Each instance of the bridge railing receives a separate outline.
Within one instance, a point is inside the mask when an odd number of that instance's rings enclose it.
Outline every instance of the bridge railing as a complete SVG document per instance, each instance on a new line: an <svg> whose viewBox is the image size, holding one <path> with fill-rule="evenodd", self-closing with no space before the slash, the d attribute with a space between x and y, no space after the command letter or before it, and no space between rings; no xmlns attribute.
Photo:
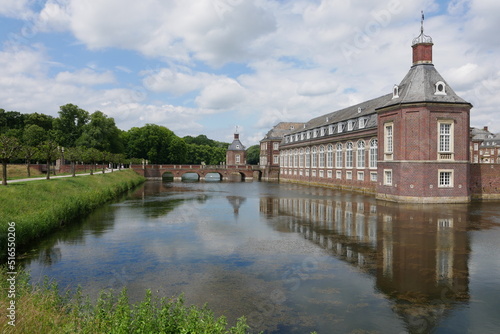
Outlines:
<svg viewBox="0 0 500 334"><path fill-rule="evenodd" d="M244 169L249 170L254 170L256 166L252 165L194 165L172 164L143 164L145 165L140 164L136 164L131 166L132 168L139 169L184 169L182 170L191 169L195 170L200 169L210 169L214 170L227 169L235 169L240 170Z"/></svg>

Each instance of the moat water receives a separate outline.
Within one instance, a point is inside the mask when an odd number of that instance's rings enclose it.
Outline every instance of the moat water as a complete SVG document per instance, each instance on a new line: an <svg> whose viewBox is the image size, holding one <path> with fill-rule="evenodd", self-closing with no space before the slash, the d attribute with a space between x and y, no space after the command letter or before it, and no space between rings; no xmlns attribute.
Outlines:
<svg viewBox="0 0 500 334"><path fill-rule="evenodd" d="M35 253L24 261L25 267L31 271L32 281L39 282L46 276L58 282L61 289L75 290L78 285L94 300L102 289L128 289L131 301L141 300L148 288L159 296L173 297L183 293L187 304L207 305L218 315L226 315L230 323L245 315L253 332L278 333L426 333L500 333L500 202L477 202L466 205L400 205L376 200L369 196L316 187L261 182L245 183L208 182L174 183L149 181L122 199L99 209L79 223L72 225L40 242Z"/></svg>

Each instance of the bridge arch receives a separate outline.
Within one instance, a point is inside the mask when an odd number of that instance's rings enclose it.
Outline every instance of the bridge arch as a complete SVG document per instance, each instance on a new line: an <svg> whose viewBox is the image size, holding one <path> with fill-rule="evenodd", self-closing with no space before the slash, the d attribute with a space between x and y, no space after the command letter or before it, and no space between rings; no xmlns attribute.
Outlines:
<svg viewBox="0 0 500 334"><path fill-rule="evenodd" d="M172 172L168 171L166 172L165 172L161 175L162 181L169 182L174 181L175 176L174 175Z"/></svg>
<svg viewBox="0 0 500 334"><path fill-rule="evenodd" d="M193 172L189 171L184 173L181 175L181 180L185 182L195 182L200 181L200 174L196 173L198 172Z"/></svg>
<svg viewBox="0 0 500 334"><path fill-rule="evenodd" d="M221 181L225 178L224 177L220 172L209 172L204 175L204 180L207 181L212 182Z"/></svg>

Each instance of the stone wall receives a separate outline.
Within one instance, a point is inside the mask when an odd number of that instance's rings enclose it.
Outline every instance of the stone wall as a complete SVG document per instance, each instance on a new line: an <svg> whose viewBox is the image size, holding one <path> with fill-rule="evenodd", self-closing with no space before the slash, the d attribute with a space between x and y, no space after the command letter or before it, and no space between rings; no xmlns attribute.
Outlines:
<svg viewBox="0 0 500 334"><path fill-rule="evenodd" d="M471 170L470 183L469 183L473 199L500 199L500 164L471 164Z"/></svg>

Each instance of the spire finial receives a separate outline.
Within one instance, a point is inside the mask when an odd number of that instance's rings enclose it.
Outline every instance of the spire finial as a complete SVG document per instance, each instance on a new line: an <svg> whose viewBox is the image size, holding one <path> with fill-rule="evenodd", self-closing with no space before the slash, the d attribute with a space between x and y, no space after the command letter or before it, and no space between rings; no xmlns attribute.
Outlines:
<svg viewBox="0 0 500 334"><path fill-rule="evenodd" d="M238 127L236 124L235 129L235 133L238 133Z"/></svg>
<svg viewBox="0 0 500 334"><path fill-rule="evenodd" d="M423 29L424 17L424 13L422 9L421 14L421 34L423 34L424 28Z"/></svg>

